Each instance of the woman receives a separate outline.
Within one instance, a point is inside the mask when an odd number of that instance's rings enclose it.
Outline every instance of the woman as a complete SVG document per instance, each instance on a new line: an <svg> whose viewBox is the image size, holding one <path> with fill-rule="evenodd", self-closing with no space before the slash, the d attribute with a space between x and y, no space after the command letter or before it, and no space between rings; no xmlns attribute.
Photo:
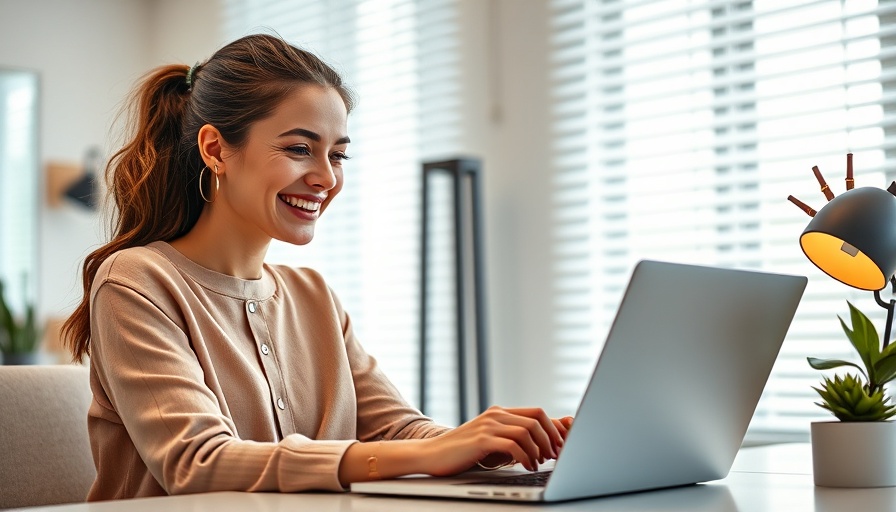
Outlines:
<svg viewBox="0 0 896 512"><path fill-rule="evenodd" d="M262 261L273 237L296 245L311 242L316 221L340 191L349 140L345 124L354 99L337 74L316 57L269 35L252 35L228 44L204 64L163 66L150 73L135 91L133 137L110 161L108 172L117 210L112 240L89 255L84 264L84 298L64 328L76 361L90 355L93 400L87 421L98 476L87 499L92 500L223 490L269 491L340 490L356 481L418 473L444 475L516 459L530 469L558 454L571 419L551 420L541 409L492 409L454 430L439 426L408 405L357 341L349 317L320 276L312 270L267 265Z"/></svg>

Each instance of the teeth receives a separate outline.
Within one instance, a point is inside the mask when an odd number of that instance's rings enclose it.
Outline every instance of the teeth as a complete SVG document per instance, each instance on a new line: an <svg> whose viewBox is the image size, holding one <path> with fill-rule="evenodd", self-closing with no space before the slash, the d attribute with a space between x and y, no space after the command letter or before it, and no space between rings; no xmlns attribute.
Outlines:
<svg viewBox="0 0 896 512"><path fill-rule="evenodd" d="M320 207L320 203L314 201L310 201L295 197L289 196L280 196L281 199L292 206L311 211L318 211Z"/></svg>

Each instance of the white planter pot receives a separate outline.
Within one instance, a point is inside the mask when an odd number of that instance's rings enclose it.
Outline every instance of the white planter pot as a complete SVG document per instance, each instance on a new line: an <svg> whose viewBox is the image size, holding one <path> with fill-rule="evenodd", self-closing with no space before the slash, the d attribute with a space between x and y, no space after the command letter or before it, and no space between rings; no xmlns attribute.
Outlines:
<svg viewBox="0 0 896 512"><path fill-rule="evenodd" d="M812 422L811 427L811 437L814 480L816 485L830 487L883 487L896 486L896 423L891 421L875 422L849 422L831 421L829 422Z"/></svg>

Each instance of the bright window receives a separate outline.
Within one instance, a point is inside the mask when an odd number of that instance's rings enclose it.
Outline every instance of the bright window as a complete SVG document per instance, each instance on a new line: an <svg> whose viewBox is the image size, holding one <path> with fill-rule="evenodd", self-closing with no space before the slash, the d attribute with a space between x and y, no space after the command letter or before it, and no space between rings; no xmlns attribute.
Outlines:
<svg viewBox="0 0 896 512"><path fill-rule="evenodd" d="M633 265L638 259L649 258L809 275L810 283L751 426L751 436L806 436L809 420L832 417L814 404L817 398L811 388L821 376L807 365L806 356L855 358L835 316L848 317L847 298L874 317L883 332L883 310L876 306L871 293L855 291L825 276L803 257L797 239L810 218L785 199L791 193L819 210L825 202L810 168L817 164L836 194L844 190L846 153L854 153L857 186L884 186L895 177L893 168L894 54L896 5L856 0L605 1L554 0L552 6L554 112L558 133L555 151L556 181L581 191L579 201L556 201L555 287L564 312L556 318L557 364L568 368L569 378L557 388L570 411L577 401L595 359L594 339L603 339Z"/></svg>

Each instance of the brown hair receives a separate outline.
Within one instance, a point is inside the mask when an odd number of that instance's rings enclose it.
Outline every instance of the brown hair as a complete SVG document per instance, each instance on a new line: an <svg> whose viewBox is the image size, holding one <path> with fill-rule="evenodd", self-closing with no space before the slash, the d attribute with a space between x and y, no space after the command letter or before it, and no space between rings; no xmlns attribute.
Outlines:
<svg viewBox="0 0 896 512"><path fill-rule="evenodd" d="M271 114L284 97L298 86L312 84L333 87L341 96L349 112L354 104L353 95L336 72L314 55L271 35L258 34L244 37L221 48L206 62L195 66L173 65L162 66L148 73L135 88L128 108L129 140L110 160L106 168L106 177L116 209L111 224L113 236L109 242L89 254L84 261L82 279L84 294L79 305L63 326L63 337L76 362L90 354L90 292L96 273L103 262L116 251L161 240L170 241L183 235L194 226L204 205L200 193L199 175L204 166L198 148L197 137L199 129L206 124L214 126L230 146L240 148L245 142L251 124Z"/></svg>

